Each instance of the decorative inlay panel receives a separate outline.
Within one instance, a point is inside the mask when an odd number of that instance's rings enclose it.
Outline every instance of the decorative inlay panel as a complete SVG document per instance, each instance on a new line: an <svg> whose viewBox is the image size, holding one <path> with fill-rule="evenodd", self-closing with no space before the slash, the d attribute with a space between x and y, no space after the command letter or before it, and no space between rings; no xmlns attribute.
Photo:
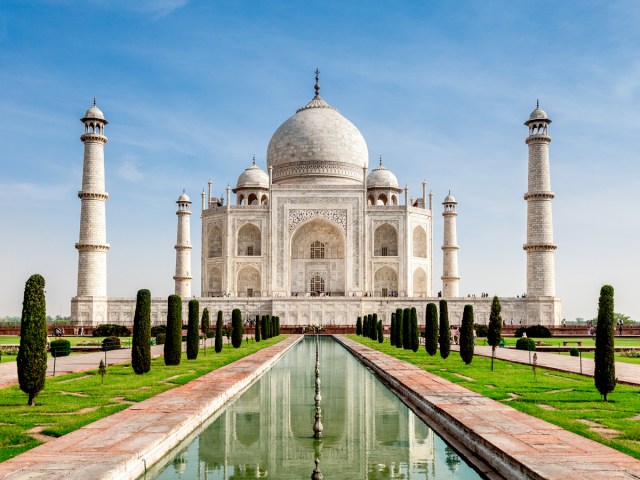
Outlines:
<svg viewBox="0 0 640 480"><path fill-rule="evenodd" d="M328 210L316 209L294 209L289 210L288 227L290 233L300 223L315 217L322 218L338 225L346 236L347 230L347 211L345 210L332 209Z"/></svg>

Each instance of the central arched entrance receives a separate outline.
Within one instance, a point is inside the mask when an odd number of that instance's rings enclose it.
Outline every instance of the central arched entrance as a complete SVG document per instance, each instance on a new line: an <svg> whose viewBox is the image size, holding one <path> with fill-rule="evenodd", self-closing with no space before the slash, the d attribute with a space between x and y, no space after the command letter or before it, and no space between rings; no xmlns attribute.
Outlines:
<svg viewBox="0 0 640 480"><path fill-rule="evenodd" d="M291 248L290 267L291 277L290 290L293 295L305 295L309 296L324 295L344 295L345 289L345 241L343 233L336 225L321 219L312 219L298 227L291 238Z"/></svg>

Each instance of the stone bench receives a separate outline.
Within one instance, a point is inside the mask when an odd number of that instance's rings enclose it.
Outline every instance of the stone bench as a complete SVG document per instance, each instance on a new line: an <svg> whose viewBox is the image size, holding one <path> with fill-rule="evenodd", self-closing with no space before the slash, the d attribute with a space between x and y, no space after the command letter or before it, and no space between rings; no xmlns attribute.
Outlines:
<svg viewBox="0 0 640 480"><path fill-rule="evenodd" d="M570 344L577 344L578 346L582 346L582 341L563 341L563 346L566 346Z"/></svg>

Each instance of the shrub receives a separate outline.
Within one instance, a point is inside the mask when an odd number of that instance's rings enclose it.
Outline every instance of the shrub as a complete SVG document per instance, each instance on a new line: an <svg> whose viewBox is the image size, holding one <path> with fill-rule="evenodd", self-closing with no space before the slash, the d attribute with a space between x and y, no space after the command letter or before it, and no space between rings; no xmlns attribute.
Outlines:
<svg viewBox="0 0 640 480"><path fill-rule="evenodd" d="M255 327L254 336L256 342L260 342L261 341L260 326L260 320L258 315L256 315L255 323Z"/></svg>
<svg viewBox="0 0 640 480"><path fill-rule="evenodd" d="M110 336L105 338L104 338L102 342L102 346L103 350L107 351L116 350L121 348L121 345L120 338L116 336Z"/></svg>
<svg viewBox="0 0 640 480"><path fill-rule="evenodd" d="M277 316L275 317L276 321L275 320L276 328L276 336L279 336L280 334L280 320L279 316Z"/></svg>
<svg viewBox="0 0 640 480"><path fill-rule="evenodd" d="M150 326L151 318L151 295L149 290L142 289L137 292L136 305L134 317L132 345L131 356L132 354L132 368L136 374L142 374L150 371L151 361L151 352L150 348L151 330Z"/></svg>
<svg viewBox="0 0 640 480"><path fill-rule="evenodd" d="M201 330L205 338L211 338L207 336L211 329L210 326L210 317L209 313L208 308L204 308L203 311L201 321Z"/></svg>
<svg viewBox="0 0 640 480"><path fill-rule="evenodd" d="M535 338L548 338L552 336L551 331L546 327L542 325L533 325L526 328L527 336Z"/></svg>
<svg viewBox="0 0 640 480"><path fill-rule="evenodd" d="M598 309L598 321L596 327L596 339L594 379L596 387L606 403L608 394L614 390L617 380L615 376L615 360L614 337L615 332L614 311L614 288L609 285L605 285L601 288Z"/></svg>
<svg viewBox="0 0 640 480"><path fill-rule="evenodd" d="M359 317L357 317L356 328L356 335L361 336L362 334L362 319L359 315Z"/></svg>
<svg viewBox="0 0 640 480"><path fill-rule="evenodd" d="M574 347L570 349L570 356L574 357L578 357L579 356L579 352L578 348Z"/></svg>
<svg viewBox="0 0 640 480"><path fill-rule="evenodd" d="M164 345L164 359L165 365L179 365L181 360L182 336L182 299L177 295L170 295L168 298L167 325L166 336L166 341Z"/></svg>
<svg viewBox="0 0 640 480"><path fill-rule="evenodd" d="M397 308L395 316L396 321L395 330L395 343L397 348L403 348L403 309Z"/></svg>
<svg viewBox="0 0 640 480"><path fill-rule="evenodd" d="M501 338L502 320L500 313L501 311L501 307L498 296L494 296L492 302L487 335L488 344L492 347L491 368L493 372L494 365L495 349L499 346Z"/></svg>
<svg viewBox="0 0 640 480"><path fill-rule="evenodd" d="M402 342L403 348L409 350L412 348L411 335L411 312L410 308L405 308L403 311L403 324L402 328L403 336Z"/></svg>
<svg viewBox="0 0 640 480"><path fill-rule="evenodd" d="M450 352L450 344L451 340L450 327L448 317L448 305L446 300L440 300L439 305L440 306L439 313L439 340L440 354L443 359L447 358Z"/></svg>
<svg viewBox="0 0 640 480"><path fill-rule="evenodd" d="M474 328L476 332L478 337L488 337L489 326L488 325L480 324L474 324Z"/></svg>
<svg viewBox="0 0 640 480"><path fill-rule="evenodd" d="M417 352L419 348L419 344L420 330L418 325L417 316L417 311L415 307L412 307L410 311L410 317L411 321L410 326L410 335L411 349L415 352Z"/></svg>
<svg viewBox="0 0 640 480"><path fill-rule="evenodd" d="M262 315L261 320L261 330L262 338L266 340L267 338L268 340L268 329L267 324L266 315Z"/></svg>
<svg viewBox="0 0 640 480"><path fill-rule="evenodd" d="M377 330L377 336L379 344L384 342L384 332L383 328L382 321L378 321Z"/></svg>
<svg viewBox="0 0 640 480"><path fill-rule="evenodd" d="M243 331L242 318L240 309L232 309L232 331L231 336L232 344L234 348L238 348L242 345L243 335Z"/></svg>
<svg viewBox="0 0 640 480"><path fill-rule="evenodd" d="M70 353L70 342L65 339L59 339L55 340L52 340L50 344L50 349L52 357L59 357L68 356Z"/></svg>
<svg viewBox="0 0 640 480"><path fill-rule="evenodd" d="M524 350L533 351L536 349L536 345L535 341L531 338L525 337L527 338L519 338L516 343L516 349L520 350Z"/></svg>
<svg viewBox="0 0 640 480"><path fill-rule="evenodd" d="M473 358L474 353L473 334L474 317L472 305L465 305L463 312L463 316L460 329L460 355L465 364L470 364Z"/></svg>
<svg viewBox="0 0 640 480"><path fill-rule="evenodd" d="M223 315L222 311L218 311L217 316L216 326L215 343L215 353L221 353L223 346L223 331L222 333L223 327Z"/></svg>
<svg viewBox="0 0 640 480"><path fill-rule="evenodd" d="M373 313L371 319L371 331L370 338L374 341L378 339L378 320L377 313Z"/></svg>
<svg viewBox="0 0 640 480"><path fill-rule="evenodd" d="M95 337L106 337L110 336L127 337L131 336L131 330L124 325L110 324L103 324L95 328L92 335Z"/></svg>
<svg viewBox="0 0 640 480"><path fill-rule="evenodd" d="M640 358L640 351L636 350L628 349L630 350L623 350L620 352L620 356L622 357L635 358Z"/></svg>
<svg viewBox="0 0 640 480"><path fill-rule="evenodd" d="M425 333L425 348L428 354L432 356L436 354L438 343L438 329L437 308L434 303L428 303L426 310Z"/></svg>
<svg viewBox="0 0 640 480"><path fill-rule="evenodd" d="M389 342L394 348L396 345L396 312L392 312L391 315L391 324L389 327Z"/></svg>
<svg viewBox="0 0 640 480"><path fill-rule="evenodd" d="M166 325L157 325L152 327L151 328L151 337L157 337L159 333L160 334L166 334Z"/></svg>
<svg viewBox="0 0 640 480"><path fill-rule="evenodd" d="M363 336L368 337L369 328L368 323L368 315L364 315L363 320Z"/></svg>
<svg viewBox="0 0 640 480"><path fill-rule="evenodd" d="M35 406L35 399L39 392L44 388L47 364L47 354L46 350L47 334L46 320L45 281L40 274L34 274L26 282L24 293L20 332L20 346L17 358L17 370L20 389L28 395L28 406Z"/></svg>
<svg viewBox="0 0 640 480"><path fill-rule="evenodd" d="M164 345L166 340L166 334L164 333L158 333L155 338L156 338L156 345Z"/></svg>
<svg viewBox="0 0 640 480"><path fill-rule="evenodd" d="M199 348L199 342L200 338L199 333L199 302L195 299L191 299L188 304L188 314L187 337L187 360L193 360L197 359Z"/></svg>

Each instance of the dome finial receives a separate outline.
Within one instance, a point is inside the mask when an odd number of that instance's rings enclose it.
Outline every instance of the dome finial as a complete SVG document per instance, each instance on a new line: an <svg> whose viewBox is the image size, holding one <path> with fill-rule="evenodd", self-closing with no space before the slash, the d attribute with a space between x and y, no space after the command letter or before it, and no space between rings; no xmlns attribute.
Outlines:
<svg viewBox="0 0 640 480"><path fill-rule="evenodd" d="M379 162L379 166L382 167L382 156L380 153Z"/></svg>
<svg viewBox="0 0 640 480"><path fill-rule="evenodd" d="M254 167L256 165L255 158L255 154L253 154L253 159L252 161Z"/></svg>
<svg viewBox="0 0 640 480"><path fill-rule="evenodd" d="M539 101L537 98L536 104L536 108L540 108L539 105Z"/></svg>
<svg viewBox="0 0 640 480"><path fill-rule="evenodd" d="M96 104L96 98L94 95L93 101L93 105L95 108Z"/></svg>
<svg viewBox="0 0 640 480"><path fill-rule="evenodd" d="M315 96L319 96L320 85L319 84L319 70L316 66L315 73L315 80L316 82L314 87L315 89Z"/></svg>

